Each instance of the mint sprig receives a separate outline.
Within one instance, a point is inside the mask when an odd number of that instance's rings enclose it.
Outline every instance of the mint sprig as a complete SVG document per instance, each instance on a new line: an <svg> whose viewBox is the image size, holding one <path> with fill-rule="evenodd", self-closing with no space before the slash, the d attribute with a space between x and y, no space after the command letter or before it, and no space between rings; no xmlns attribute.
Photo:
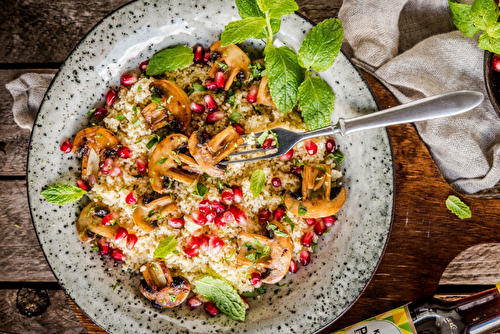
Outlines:
<svg viewBox="0 0 500 334"><path fill-rule="evenodd" d="M225 29L221 36L221 45L225 46L242 42L259 34L266 25L266 21L264 18L256 17L249 17L244 19L230 22L225 28Z"/></svg>
<svg viewBox="0 0 500 334"><path fill-rule="evenodd" d="M321 128L330 122L332 113L334 109L335 96L330 86L319 77L309 77L299 86L299 106L301 110L304 121L310 130Z"/></svg>
<svg viewBox="0 0 500 334"><path fill-rule="evenodd" d="M470 218L472 216L470 208L464 203L456 196L451 195L447 198L446 203L446 207L461 219Z"/></svg>
<svg viewBox="0 0 500 334"><path fill-rule="evenodd" d="M470 5L458 3L451 0L448 1L455 26L467 37L472 37L478 33L484 31L480 34L478 47L485 50L495 53L500 53L500 23L497 22L500 14L500 11L497 4L495 4L494 0L476 0Z"/></svg>
<svg viewBox="0 0 500 334"><path fill-rule="evenodd" d="M76 186L70 185L56 185L58 186L53 186L41 192L41 194L48 202L59 205L63 205L74 202L80 199L83 195L87 193L86 191Z"/></svg>
<svg viewBox="0 0 500 334"><path fill-rule="evenodd" d="M179 68L183 68L193 62L194 56L192 52L191 48L184 46L180 45L175 47L165 49L157 53L150 59L146 69L146 75L157 75L162 74L166 72L171 72Z"/></svg>
<svg viewBox="0 0 500 334"><path fill-rule="evenodd" d="M177 246L177 239L173 236L168 236L161 241L155 250L154 255L157 258L163 258L172 252Z"/></svg>
<svg viewBox="0 0 500 334"><path fill-rule="evenodd" d="M251 177L250 189L255 197L257 197L261 192L265 184L265 182L266 176L264 171L260 169L254 171Z"/></svg>

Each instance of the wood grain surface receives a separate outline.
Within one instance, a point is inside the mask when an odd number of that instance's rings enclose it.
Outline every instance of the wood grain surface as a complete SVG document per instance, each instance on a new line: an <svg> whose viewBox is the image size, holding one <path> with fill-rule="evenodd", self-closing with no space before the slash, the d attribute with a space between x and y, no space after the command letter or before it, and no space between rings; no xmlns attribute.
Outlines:
<svg viewBox="0 0 500 334"><path fill-rule="evenodd" d="M0 333L105 333L84 315L59 287L40 249L28 212L25 184L25 166L30 132L16 126L11 112L12 98L5 88L6 83L26 72L54 73L85 33L102 18L128 1L124 0L52 0L21 0L2 3L0 7L0 43L3 47L0 57L0 167L0 226L2 230L0 241L0 288ZM355 304L345 315L322 333L327 333L420 297L433 294L438 290L472 292L500 280L500 240L498 212L500 208L499 199L483 200L497 195L489 191L466 197L456 194L442 178L413 125L402 125L389 128L394 150L396 178L396 197L393 227L385 255L370 284ZM51 304L42 315L28 318L18 312L15 300L18 290L24 286L48 289ZM337 16L342 0L299 0L300 12L314 22ZM444 201L449 194L459 195L473 210L473 219L460 221L445 208ZM384 108L396 105L397 101L383 86L368 76L369 81ZM451 261L448 271L442 273Z"/></svg>

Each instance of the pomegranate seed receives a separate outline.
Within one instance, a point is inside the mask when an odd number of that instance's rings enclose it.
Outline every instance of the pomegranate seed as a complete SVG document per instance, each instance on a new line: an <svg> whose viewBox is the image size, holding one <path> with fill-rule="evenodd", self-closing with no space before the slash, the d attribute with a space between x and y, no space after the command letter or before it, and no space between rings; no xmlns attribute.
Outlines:
<svg viewBox="0 0 500 334"><path fill-rule="evenodd" d="M317 152L318 147L317 146L315 142L311 139L307 139L304 145L309 155L315 155Z"/></svg>
<svg viewBox="0 0 500 334"><path fill-rule="evenodd" d="M308 230L303 235L301 239L301 244L306 247L310 247L311 246L314 235L314 234L312 231Z"/></svg>
<svg viewBox="0 0 500 334"><path fill-rule="evenodd" d="M206 302L204 305L204 309L209 315L214 316L218 315L220 312L218 308L211 302Z"/></svg>
<svg viewBox="0 0 500 334"><path fill-rule="evenodd" d="M220 252L225 244L223 240L215 235L211 234L209 238L209 244L208 253L211 255L215 255Z"/></svg>
<svg viewBox="0 0 500 334"><path fill-rule="evenodd" d="M91 174L93 175L90 175L89 180L89 182L88 182L90 186L92 186L97 182L95 174Z"/></svg>
<svg viewBox="0 0 500 334"><path fill-rule="evenodd" d="M117 92L113 89L109 89L107 92L105 97L106 101L106 105L112 106L114 104L117 94Z"/></svg>
<svg viewBox="0 0 500 334"><path fill-rule="evenodd" d="M209 248L209 241L210 241L208 236L202 235L198 237L200 238L199 239L200 243L199 249L204 252L207 252Z"/></svg>
<svg viewBox="0 0 500 334"><path fill-rule="evenodd" d="M196 236L191 236L188 241L188 246L194 248L194 249L198 249L200 246L200 238Z"/></svg>
<svg viewBox="0 0 500 334"><path fill-rule="evenodd" d="M249 104L250 103L255 103L257 98L258 88L258 86L255 86L255 85L251 87L248 93L246 98Z"/></svg>
<svg viewBox="0 0 500 334"><path fill-rule="evenodd" d="M226 206L218 201L213 201L212 204L212 209L216 211L218 213L224 213L226 210Z"/></svg>
<svg viewBox="0 0 500 334"><path fill-rule="evenodd" d="M200 44L196 44L193 48L193 52L194 56L193 61L196 63L200 63L203 59L204 51L204 47Z"/></svg>
<svg viewBox="0 0 500 334"><path fill-rule="evenodd" d="M222 192L221 196L221 200L224 204L231 205L233 201L234 195L234 193L232 189L226 189Z"/></svg>
<svg viewBox="0 0 500 334"><path fill-rule="evenodd" d="M111 257L115 260L123 262L126 260L126 257L120 249L116 248L114 248L111 253Z"/></svg>
<svg viewBox="0 0 500 334"><path fill-rule="evenodd" d="M241 187L237 185L233 185L232 187L234 195L233 200L236 203L241 203L243 199L243 196Z"/></svg>
<svg viewBox="0 0 500 334"><path fill-rule="evenodd" d="M204 54L203 59L203 63L206 63L204 64L208 63L209 59L210 61L210 51L206 51Z"/></svg>
<svg viewBox="0 0 500 334"><path fill-rule="evenodd" d="M240 295L240 297L243 302L245 306L245 307L247 311L250 307L246 300L242 297Z"/></svg>
<svg viewBox="0 0 500 334"><path fill-rule="evenodd" d="M282 207L278 207L276 211L274 212L273 217L274 220L279 221L285 216L285 209Z"/></svg>
<svg viewBox="0 0 500 334"><path fill-rule="evenodd" d="M105 255L108 254L109 250L109 244L104 238L100 238L98 242L99 250L101 255Z"/></svg>
<svg viewBox="0 0 500 334"><path fill-rule="evenodd" d="M141 62L139 66L139 69L144 73L145 73L149 62L149 60L148 60Z"/></svg>
<svg viewBox="0 0 500 334"><path fill-rule="evenodd" d="M232 125L233 127L239 135L241 135L245 134L245 130L243 126L242 125L238 123L235 123Z"/></svg>
<svg viewBox="0 0 500 334"><path fill-rule="evenodd" d="M101 171L105 174L109 174L109 173L113 167L114 162L113 161L111 158L107 158L103 164L101 168Z"/></svg>
<svg viewBox="0 0 500 334"><path fill-rule="evenodd" d="M224 230L226 227L226 223L223 218L224 214L218 214L215 219L215 224L219 229ZM230 212L227 213L231 214ZM233 219L234 221L234 216Z"/></svg>
<svg viewBox="0 0 500 334"><path fill-rule="evenodd" d="M196 248L192 247L188 247L184 249L184 253L185 253L187 257L191 258L197 256L199 254L199 250Z"/></svg>
<svg viewBox="0 0 500 334"><path fill-rule="evenodd" d="M262 147L265 150L271 149L273 147L272 143L273 145L273 140L272 138L268 138L263 142Z"/></svg>
<svg viewBox="0 0 500 334"><path fill-rule="evenodd" d="M323 220L322 219L318 219L318 220L314 226L314 233L319 236L323 234L325 232L326 228L326 226Z"/></svg>
<svg viewBox="0 0 500 334"><path fill-rule="evenodd" d="M126 197L125 202L130 205L132 205L136 203L137 202L137 198L135 197L133 192L130 192Z"/></svg>
<svg viewBox="0 0 500 334"><path fill-rule="evenodd" d="M233 213L229 211L227 211L222 214L222 218L221 218L223 223L225 224L229 224L235 221L235 218Z"/></svg>
<svg viewBox="0 0 500 334"><path fill-rule="evenodd" d="M248 220L248 218L245 212L242 210L234 206L229 207L229 211L233 214L235 220L239 225L244 227L247 226Z"/></svg>
<svg viewBox="0 0 500 334"><path fill-rule="evenodd" d="M113 177L118 177L122 175L122 173L120 167L116 166L117 167L113 167L109 172L109 175Z"/></svg>
<svg viewBox="0 0 500 334"><path fill-rule="evenodd" d="M67 140L64 140L61 145L60 148L61 151L67 154L68 152L69 154L72 150L73 146L71 142Z"/></svg>
<svg viewBox="0 0 500 334"><path fill-rule="evenodd" d="M270 220L271 215L271 211L268 209L260 209L258 213L258 221L262 223L264 223Z"/></svg>
<svg viewBox="0 0 500 334"><path fill-rule="evenodd" d="M131 150L127 147L120 147L117 152L118 156L121 158L126 159L130 158L131 154Z"/></svg>
<svg viewBox="0 0 500 334"><path fill-rule="evenodd" d="M205 86L208 90L217 91L218 89L218 87L214 80L210 80L210 79L205 82Z"/></svg>
<svg viewBox="0 0 500 334"><path fill-rule="evenodd" d="M147 170L148 162L146 160L139 158L136 161L136 162L138 169L139 173L144 174Z"/></svg>
<svg viewBox="0 0 500 334"><path fill-rule="evenodd" d="M261 275L261 274L257 272L253 272L251 275L251 278L249 278L249 282L256 288L260 288L262 286Z"/></svg>
<svg viewBox="0 0 500 334"><path fill-rule="evenodd" d="M114 239L115 243L119 243L128 236L128 232L125 228L121 227L120 226L116 232L115 237Z"/></svg>
<svg viewBox="0 0 500 334"><path fill-rule="evenodd" d="M194 211L191 215L192 218L194 222L195 223L202 226L206 224L207 223L207 219L206 216L198 211Z"/></svg>
<svg viewBox="0 0 500 334"><path fill-rule="evenodd" d="M284 162L287 161L288 161L293 157L293 153L294 153L293 149L290 149L288 152L283 155L280 156L279 159Z"/></svg>
<svg viewBox="0 0 500 334"><path fill-rule="evenodd" d="M307 266L311 261L311 256L309 252L305 250L303 250L300 254L300 261L303 266Z"/></svg>
<svg viewBox="0 0 500 334"><path fill-rule="evenodd" d="M223 89L225 85L226 79L223 71L218 71L220 72L217 72L214 79L215 83L219 89Z"/></svg>
<svg viewBox="0 0 500 334"><path fill-rule="evenodd" d="M291 170L289 171L293 174L299 177L302 177L303 166L292 166Z"/></svg>
<svg viewBox="0 0 500 334"><path fill-rule="evenodd" d="M190 110L195 113L200 114L201 114L205 111L205 107L202 105L198 104L194 102L191 102L190 106Z"/></svg>
<svg viewBox="0 0 500 334"><path fill-rule="evenodd" d="M218 106L213 97L212 96L207 94L208 95L205 95L203 99L206 107L209 112L211 112L217 110Z"/></svg>
<svg viewBox="0 0 500 334"><path fill-rule="evenodd" d="M136 75L134 74L123 74L120 79L121 84L126 87L132 86L134 84L138 82L138 79Z"/></svg>
<svg viewBox="0 0 500 334"><path fill-rule="evenodd" d="M500 56L496 55L492 58L491 62L492 68L492 69L498 72L500 72Z"/></svg>
<svg viewBox="0 0 500 334"><path fill-rule="evenodd" d="M108 111L104 108L103 107L99 107L94 111L93 116L94 117L98 119L102 119L103 118L107 115Z"/></svg>
<svg viewBox="0 0 500 334"><path fill-rule="evenodd" d="M168 221L168 225L173 228L176 229L181 229L184 225L185 222L183 218L169 218Z"/></svg>
<svg viewBox="0 0 500 334"><path fill-rule="evenodd" d="M281 185L281 181L279 177L275 177L274 178L273 177L271 181L272 185L276 188L279 188Z"/></svg>
<svg viewBox="0 0 500 334"><path fill-rule="evenodd" d="M207 199L205 199L200 202L198 207L200 212L205 214L206 213L212 209L212 205L210 201Z"/></svg>
<svg viewBox="0 0 500 334"><path fill-rule="evenodd" d="M138 240L138 237L134 234L128 234L128 235L126 239L126 245L127 249L131 250L133 249L135 245Z"/></svg>
<svg viewBox="0 0 500 334"><path fill-rule="evenodd" d="M335 151L337 147L334 139L328 139L325 145L326 151L331 153Z"/></svg>
<svg viewBox="0 0 500 334"><path fill-rule="evenodd" d="M296 273L297 271L297 265L296 263L292 258L290 262L289 271L292 273Z"/></svg>
<svg viewBox="0 0 500 334"><path fill-rule="evenodd" d="M78 187L85 191L90 191L91 189L90 185L84 180L82 179L78 179L76 182Z"/></svg>
<svg viewBox="0 0 500 334"><path fill-rule="evenodd" d="M202 305L202 303L196 296L192 296L186 300L186 304L192 308L193 309L198 307Z"/></svg>
<svg viewBox="0 0 500 334"><path fill-rule="evenodd" d="M117 221L120 215L118 213L112 212L103 217L102 222L103 225L106 226L110 226L114 225Z"/></svg>
<svg viewBox="0 0 500 334"><path fill-rule="evenodd" d="M206 118L207 123L214 123L218 121L224 117L224 115L222 111L220 111L216 110L218 111L208 113L207 116L207 120Z"/></svg>
<svg viewBox="0 0 500 334"><path fill-rule="evenodd" d="M306 218L306 223L310 226L311 226L315 225L316 221L316 219L314 218Z"/></svg>
<svg viewBox="0 0 500 334"><path fill-rule="evenodd" d="M214 223L215 219L215 218L217 214L215 210L209 210L206 214L207 222L210 223Z"/></svg>
<svg viewBox="0 0 500 334"><path fill-rule="evenodd" d="M324 217L322 218L324 223L326 227L332 227L334 224L336 220L336 217L334 216L327 216L329 217Z"/></svg>

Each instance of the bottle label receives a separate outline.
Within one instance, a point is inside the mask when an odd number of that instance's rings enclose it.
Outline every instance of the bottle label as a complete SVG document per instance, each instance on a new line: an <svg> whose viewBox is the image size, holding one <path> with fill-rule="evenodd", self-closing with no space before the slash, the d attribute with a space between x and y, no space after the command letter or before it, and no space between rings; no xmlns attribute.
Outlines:
<svg viewBox="0 0 500 334"><path fill-rule="evenodd" d="M416 331L413 325L407 306L405 305L358 323L333 333L334 334L414 334Z"/></svg>

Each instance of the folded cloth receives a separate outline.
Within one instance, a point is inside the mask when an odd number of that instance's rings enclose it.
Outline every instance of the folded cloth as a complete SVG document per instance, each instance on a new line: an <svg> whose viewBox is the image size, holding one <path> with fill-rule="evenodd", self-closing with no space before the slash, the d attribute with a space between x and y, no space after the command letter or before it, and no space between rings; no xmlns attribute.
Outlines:
<svg viewBox="0 0 500 334"><path fill-rule="evenodd" d="M6 84L6 87L10 92L14 99L14 103L12 109L15 121L21 128L28 129L32 128L35 118L45 93L47 90L55 74L24 73L18 78Z"/></svg>
<svg viewBox="0 0 500 334"><path fill-rule="evenodd" d="M466 38L454 27L447 0L344 0L338 16L343 24L345 35L343 49L357 65L374 75L403 103L446 92L465 89L479 91L487 96L484 82L483 69L484 51L478 48L478 38ZM446 181L459 192L472 193L493 187L500 179L500 119L488 99L479 106L466 113L453 117L415 123L419 134L427 146L436 164Z"/></svg>

